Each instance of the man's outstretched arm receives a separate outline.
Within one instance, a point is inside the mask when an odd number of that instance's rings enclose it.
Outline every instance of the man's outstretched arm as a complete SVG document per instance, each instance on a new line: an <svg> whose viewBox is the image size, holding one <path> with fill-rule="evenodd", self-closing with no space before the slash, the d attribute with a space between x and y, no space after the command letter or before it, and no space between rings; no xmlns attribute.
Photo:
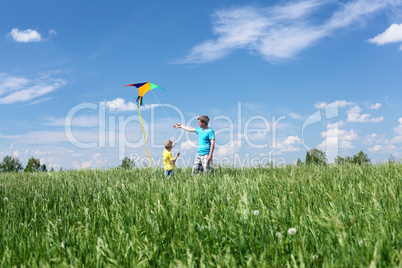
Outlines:
<svg viewBox="0 0 402 268"><path fill-rule="evenodd" d="M192 132L196 132L195 129L195 128L190 127L181 125L181 124L180 124L177 123L172 126L175 128L181 128L187 131Z"/></svg>

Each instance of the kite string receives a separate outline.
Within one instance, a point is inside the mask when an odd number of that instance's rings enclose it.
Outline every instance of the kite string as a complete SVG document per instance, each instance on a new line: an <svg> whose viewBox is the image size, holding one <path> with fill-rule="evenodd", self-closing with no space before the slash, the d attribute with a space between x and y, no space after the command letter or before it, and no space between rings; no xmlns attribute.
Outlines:
<svg viewBox="0 0 402 268"><path fill-rule="evenodd" d="M162 107L163 110L166 115L169 119L173 126L175 124L167 113L165 109L164 110L164 106L159 102L159 100L156 95L153 91L152 89L151 91L156 99L160 107ZM176 130L174 127L174 133L173 137L177 136L175 134Z"/></svg>
<svg viewBox="0 0 402 268"><path fill-rule="evenodd" d="M140 97L139 102L138 108L139 114L140 119L143 132L144 138L145 149L146 149L150 163L149 164L146 168L150 167L152 163L152 160L151 160L149 152L146 146L146 137L144 128L141 115L140 110L140 106L142 105L140 105L142 101L142 97Z"/></svg>

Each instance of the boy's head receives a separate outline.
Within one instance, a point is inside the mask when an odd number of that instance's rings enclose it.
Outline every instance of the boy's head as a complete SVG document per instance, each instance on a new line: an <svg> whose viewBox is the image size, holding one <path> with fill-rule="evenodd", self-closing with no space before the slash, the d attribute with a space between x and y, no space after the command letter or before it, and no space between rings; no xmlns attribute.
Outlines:
<svg viewBox="0 0 402 268"><path fill-rule="evenodd" d="M209 117L205 115L200 116L198 119L200 127L201 126L203 125L208 126L209 121Z"/></svg>
<svg viewBox="0 0 402 268"><path fill-rule="evenodd" d="M166 140L164 144L165 148L168 150L172 149L173 143L172 141L168 140Z"/></svg>

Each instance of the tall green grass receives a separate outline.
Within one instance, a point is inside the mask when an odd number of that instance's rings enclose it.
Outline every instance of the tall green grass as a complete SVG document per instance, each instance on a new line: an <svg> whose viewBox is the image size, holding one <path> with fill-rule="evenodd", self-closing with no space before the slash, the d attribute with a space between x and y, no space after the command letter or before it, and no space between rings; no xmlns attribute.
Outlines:
<svg viewBox="0 0 402 268"><path fill-rule="evenodd" d="M86 267L186 266L191 267L219 266L224 267L242 266L263 267L301 266L318 267L355 267L375 265L379 267L400 267L402 255L402 213L401 208L402 164L390 163L370 166L291 166L280 168L220 168L212 176L191 176L191 169L177 169L174 179L163 178L163 170L158 169L132 170L112 169L106 170L90 170L44 173L0 173L0 266L63 266ZM288 234L288 228L295 228L298 232L293 236Z"/></svg>

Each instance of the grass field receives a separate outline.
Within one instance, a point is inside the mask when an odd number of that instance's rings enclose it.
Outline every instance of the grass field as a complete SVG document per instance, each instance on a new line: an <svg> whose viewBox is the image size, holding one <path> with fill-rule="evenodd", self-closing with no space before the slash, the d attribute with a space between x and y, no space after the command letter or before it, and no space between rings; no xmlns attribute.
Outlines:
<svg viewBox="0 0 402 268"><path fill-rule="evenodd" d="M315 267L402 267L402 198L402 164L388 163L374 166L291 166L279 168L249 168L245 169L227 168L217 169L213 176L191 176L191 169L177 169L175 179L165 179L161 169L131 170L113 169L21 174L13 173L0 173L0 266L64 266L87 267L125 266L202 267L214 266L229 267L239 266L270 267L302 266ZM296 228L296 235L287 234L290 228Z"/></svg>

